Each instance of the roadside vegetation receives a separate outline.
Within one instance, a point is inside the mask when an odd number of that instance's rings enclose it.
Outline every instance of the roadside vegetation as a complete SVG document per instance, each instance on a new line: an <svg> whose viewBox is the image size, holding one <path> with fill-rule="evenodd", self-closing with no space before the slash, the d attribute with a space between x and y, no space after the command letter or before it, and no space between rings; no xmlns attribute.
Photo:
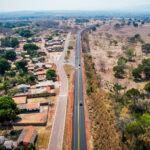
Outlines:
<svg viewBox="0 0 150 150"><path fill-rule="evenodd" d="M83 50L84 54L84 62L86 78L86 92L88 96L87 101L89 114L91 125L91 132L93 140L93 145L95 150L98 149L105 149L103 150L112 149L121 149L121 140L120 134L115 127L115 115L111 106L111 101L110 103L108 94L103 91L100 87L100 78L96 72L95 65L92 60L92 58L90 54L88 53L89 51L88 43L87 46L85 43L87 43L89 42L84 40L86 39L88 39L87 34L86 32L85 34L83 34L82 39L85 39L83 40L82 47L84 43L84 48ZM84 38L83 36L87 35Z"/></svg>

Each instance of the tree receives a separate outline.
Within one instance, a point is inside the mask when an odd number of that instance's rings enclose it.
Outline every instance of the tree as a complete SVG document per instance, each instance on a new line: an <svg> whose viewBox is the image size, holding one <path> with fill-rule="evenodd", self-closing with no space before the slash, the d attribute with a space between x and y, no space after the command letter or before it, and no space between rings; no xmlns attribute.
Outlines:
<svg viewBox="0 0 150 150"><path fill-rule="evenodd" d="M70 55L70 50L67 50L67 55Z"/></svg>
<svg viewBox="0 0 150 150"><path fill-rule="evenodd" d="M134 101L134 105L136 105L136 100L140 99L138 98L143 98L143 94L140 93L138 89L133 88L129 90L128 90L125 95L128 96L126 97Z"/></svg>
<svg viewBox="0 0 150 150"><path fill-rule="evenodd" d="M53 69L49 69L48 71L47 69L46 76L47 80L50 80L56 77L57 75L56 76L56 71Z"/></svg>
<svg viewBox="0 0 150 150"><path fill-rule="evenodd" d="M7 38L2 38L1 41L1 47L11 47L10 40L10 38L6 37Z"/></svg>
<svg viewBox="0 0 150 150"><path fill-rule="evenodd" d="M133 69L132 74L136 81L137 80L138 80L142 78L142 74L141 76L143 70L143 66L141 65L140 64L137 68Z"/></svg>
<svg viewBox="0 0 150 150"><path fill-rule="evenodd" d="M10 70L11 66L9 62L5 59L0 59L0 74L4 75L6 71Z"/></svg>
<svg viewBox="0 0 150 150"><path fill-rule="evenodd" d="M20 33L20 35L26 38L28 38L32 36L32 34L30 30L22 30Z"/></svg>
<svg viewBox="0 0 150 150"><path fill-rule="evenodd" d="M144 86L144 90L148 92L149 94L150 90L150 82L149 82Z"/></svg>
<svg viewBox="0 0 150 150"><path fill-rule="evenodd" d="M30 84L36 83L35 82L35 76L32 74L30 74L26 76L26 82Z"/></svg>
<svg viewBox="0 0 150 150"><path fill-rule="evenodd" d="M126 52L126 54L128 58L129 61L132 61L132 59L135 55L134 50L130 48L128 48Z"/></svg>
<svg viewBox="0 0 150 150"><path fill-rule="evenodd" d="M23 47L24 51L25 49L29 55L33 55L37 52L35 51L39 49L40 48L36 45L31 43L32 44L25 44Z"/></svg>
<svg viewBox="0 0 150 150"><path fill-rule="evenodd" d="M143 44L142 47L142 51L145 53L150 53L150 43L145 43L147 44Z"/></svg>
<svg viewBox="0 0 150 150"><path fill-rule="evenodd" d="M115 30L116 29L120 29L121 27L121 25L117 23L117 24L114 25Z"/></svg>
<svg viewBox="0 0 150 150"><path fill-rule="evenodd" d="M4 47L13 47L14 48L19 46L19 42L18 39L14 38L7 37L2 39L1 40L1 46Z"/></svg>
<svg viewBox="0 0 150 150"><path fill-rule="evenodd" d="M125 63L127 63L127 59L123 57L120 57L118 60L117 64L120 66L124 66Z"/></svg>
<svg viewBox="0 0 150 150"><path fill-rule="evenodd" d="M119 66L115 66L114 65L113 70L115 73L115 77L118 78L122 78L124 74L124 70L123 66L117 65Z"/></svg>
<svg viewBox="0 0 150 150"><path fill-rule="evenodd" d="M17 38L12 38L10 41L11 47L13 47L14 48L19 46L19 42Z"/></svg>
<svg viewBox="0 0 150 150"><path fill-rule="evenodd" d="M145 131L141 124L142 123L135 121L137 122L133 122L127 125L126 130L129 134L133 134L135 137L139 136L139 135L144 133Z"/></svg>
<svg viewBox="0 0 150 150"><path fill-rule="evenodd" d="M115 93L115 97L117 101L118 99L119 101L120 91L125 89L127 87L124 87L117 83L115 83L112 88L111 90L110 88L110 93L111 91L114 95Z"/></svg>
<svg viewBox="0 0 150 150"><path fill-rule="evenodd" d="M8 94L9 86L8 80L4 80L3 85L3 87L2 87L5 92L5 94Z"/></svg>
<svg viewBox="0 0 150 150"><path fill-rule="evenodd" d="M37 45L33 44L25 44L23 47L24 50L38 50L39 48Z"/></svg>
<svg viewBox="0 0 150 150"><path fill-rule="evenodd" d="M16 117L20 112L20 110L18 109L16 104L12 98L8 96L4 96L0 98L0 122L7 121L9 121L15 119Z"/></svg>
<svg viewBox="0 0 150 150"><path fill-rule="evenodd" d="M16 53L14 51L10 50L9 50L5 52L5 56L4 57L9 60L14 61L16 58Z"/></svg>
<svg viewBox="0 0 150 150"><path fill-rule="evenodd" d="M52 40L53 38L54 37L50 36L49 35L48 40Z"/></svg>
<svg viewBox="0 0 150 150"><path fill-rule="evenodd" d="M20 70L20 69L24 72L28 71L27 70L27 62L24 60L20 60L22 61L19 61L15 64L17 69Z"/></svg>

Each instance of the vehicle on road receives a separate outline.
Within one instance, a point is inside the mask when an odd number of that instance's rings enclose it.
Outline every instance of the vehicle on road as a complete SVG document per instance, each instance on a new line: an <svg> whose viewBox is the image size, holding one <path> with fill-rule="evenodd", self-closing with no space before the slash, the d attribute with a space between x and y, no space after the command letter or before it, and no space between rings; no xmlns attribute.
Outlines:
<svg viewBox="0 0 150 150"><path fill-rule="evenodd" d="M80 106L83 106L83 104L80 100Z"/></svg>

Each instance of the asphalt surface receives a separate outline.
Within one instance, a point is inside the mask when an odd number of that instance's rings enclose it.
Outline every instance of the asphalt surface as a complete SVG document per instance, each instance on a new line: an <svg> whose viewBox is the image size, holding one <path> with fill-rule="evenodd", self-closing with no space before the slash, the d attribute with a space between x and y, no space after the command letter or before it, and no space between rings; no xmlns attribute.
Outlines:
<svg viewBox="0 0 150 150"><path fill-rule="evenodd" d="M58 99L58 101L56 109L55 117L54 121L50 138L48 148L48 150L62 150L63 141L64 129L65 124L66 110L67 106L68 88L68 80L66 74L64 70L63 63L64 65L64 57L68 48L69 41L70 37L70 33L69 33L66 40L63 53L62 54L57 62L55 62L57 65L58 72L60 76L61 82L60 91Z"/></svg>
<svg viewBox="0 0 150 150"><path fill-rule="evenodd" d="M86 140L85 123L84 105L83 96L83 84L82 80L81 57L81 52L80 39L82 31L81 31L77 33L76 47L75 64L75 83L74 100L73 117L73 127L72 131L73 132L72 143L72 150L85 150L87 149Z"/></svg>

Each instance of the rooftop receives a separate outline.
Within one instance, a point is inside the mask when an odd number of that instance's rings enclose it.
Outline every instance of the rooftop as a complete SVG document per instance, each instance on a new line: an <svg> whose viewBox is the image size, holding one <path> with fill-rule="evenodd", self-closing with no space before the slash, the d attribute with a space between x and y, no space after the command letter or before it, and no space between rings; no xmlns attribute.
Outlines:
<svg viewBox="0 0 150 150"><path fill-rule="evenodd" d="M27 100L27 96L17 96L19 97L14 97L13 100L14 100L16 104L25 104Z"/></svg>

